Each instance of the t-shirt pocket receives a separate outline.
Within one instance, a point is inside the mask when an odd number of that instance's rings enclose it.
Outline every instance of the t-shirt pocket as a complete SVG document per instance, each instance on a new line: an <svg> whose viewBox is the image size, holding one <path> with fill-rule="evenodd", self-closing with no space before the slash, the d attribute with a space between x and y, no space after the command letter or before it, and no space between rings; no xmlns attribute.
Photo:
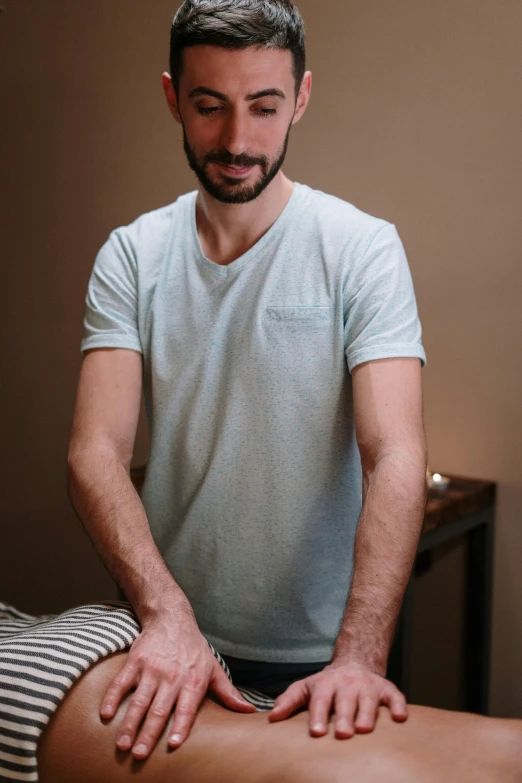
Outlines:
<svg viewBox="0 0 522 783"><path fill-rule="evenodd" d="M294 388L301 400L306 396L314 397L321 394L321 386L332 372L332 366L334 359L334 308L330 306L267 306L263 316L267 356L267 377L273 376L273 386L283 385L289 390Z"/></svg>
<svg viewBox="0 0 522 783"><path fill-rule="evenodd" d="M264 319L268 326L281 326L285 328L298 331L302 329L326 328L331 324L333 316L333 306L310 306L288 305L286 306L266 306Z"/></svg>

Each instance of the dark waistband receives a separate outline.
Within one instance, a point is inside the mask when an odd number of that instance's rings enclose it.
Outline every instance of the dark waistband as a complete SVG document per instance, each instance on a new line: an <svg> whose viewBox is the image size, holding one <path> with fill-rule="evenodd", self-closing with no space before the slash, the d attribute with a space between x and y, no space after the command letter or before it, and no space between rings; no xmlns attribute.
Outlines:
<svg viewBox="0 0 522 783"><path fill-rule="evenodd" d="M313 662L294 662L290 663L286 662L272 662L244 659L220 653L222 657L226 662L230 669L236 671L238 674L243 673L247 674L254 673L258 674L262 673L271 674L291 674L302 671L321 670L331 661Z"/></svg>
<svg viewBox="0 0 522 783"><path fill-rule="evenodd" d="M254 689L275 698L294 682L321 671L330 661L316 662L303 662L297 663L254 661L221 654L230 670L234 686Z"/></svg>

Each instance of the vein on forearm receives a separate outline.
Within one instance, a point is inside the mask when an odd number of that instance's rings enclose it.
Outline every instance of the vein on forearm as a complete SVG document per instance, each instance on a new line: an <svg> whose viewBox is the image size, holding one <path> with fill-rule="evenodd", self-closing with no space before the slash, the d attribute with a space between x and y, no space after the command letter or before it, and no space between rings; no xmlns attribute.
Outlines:
<svg viewBox="0 0 522 783"><path fill-rule="evenodd" d="M395 449L377 461L373 471L364 473L363 488L363 503L355 539L353 577L347 605L334 651L334 657L345 657L369 664L385 672L387 659L398 615L414 561L425 512L427 495L425 458L422 452Z"/></svg>

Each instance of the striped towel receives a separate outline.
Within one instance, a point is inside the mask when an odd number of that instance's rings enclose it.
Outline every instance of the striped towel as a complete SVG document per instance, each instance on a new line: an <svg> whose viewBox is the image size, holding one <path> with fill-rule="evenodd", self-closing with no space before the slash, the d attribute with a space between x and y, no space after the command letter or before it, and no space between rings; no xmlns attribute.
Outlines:
<svg viewBox="0 0 522 783"><path fill-rule="evenodd" d="M80 606L55 615L30 616L5 603L0 602L0 781L39 781L36 754L39 737L55 711L76 680L93 664L112 653L128 649L140 633L140 625L130 605L125 602L115 601ZM271 710L275 700L255 690L238 687L238 691L260 711ZM231 681L230 670L221 656L207 640L209 647Z"/></svg>

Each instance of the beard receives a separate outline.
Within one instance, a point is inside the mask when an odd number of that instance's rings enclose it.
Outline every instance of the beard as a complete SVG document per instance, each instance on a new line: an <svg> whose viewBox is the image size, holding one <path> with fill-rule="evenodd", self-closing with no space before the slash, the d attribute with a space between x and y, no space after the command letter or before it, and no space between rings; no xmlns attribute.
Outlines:
<svg viewBox="0 0 522 783"><path fill-rule="evenodd" d="M288 128L283 145L276 155L272 162L265 156L254 157L244 154L234 156L225 149L207 154L199 158L189 144L184 125L182 121L183 135L183 145L186 157L190 167L195 174L201 184L210 195L217 200L224 203L235 204L246 203L254 200L263 192L279 171L285 159L292 124ZM261 166L261 176L255 184L248 184L239 178L227 177L224 173L219 181L212 178L207 169L208 165L213 162L242 167L257 165Z"/></svg>

